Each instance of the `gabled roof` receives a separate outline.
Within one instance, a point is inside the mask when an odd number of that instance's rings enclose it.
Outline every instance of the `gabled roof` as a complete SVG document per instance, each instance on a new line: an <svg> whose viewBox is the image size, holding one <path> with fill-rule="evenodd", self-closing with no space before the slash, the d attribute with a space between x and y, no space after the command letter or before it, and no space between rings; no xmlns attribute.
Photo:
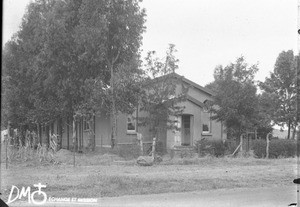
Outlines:
<svg viewBox="0 0 300 207"><path fill-rule="evenodd" d="M198 89L199 90L204 92L212 96L215 94L210 90L204 87L203 87L196 83L188 79L183 76L178 75L180 74L175 73L171 74L175 76L173 77L181 78L183 82L187 83L187 84L192 86Z"/></svg>
<svg viewBox="0 0 300 207"><path fill-rule="evenodd" d="M187 100L188 100L198 106L202 108L206 107L205 106L205 104L201 102L189 95L187 95Z"/></svg>
<svg viewBox="0 0 300 207"><path fill-rule="evenodd" d="M215 94L210 90L204 87L203 87L196 83L174 72L175 73L172 73L162 76L156 78L149 81L150 82L145 83L145 85L147 85L151 83L159 81L165 77L166 76L172 76L176 78L180 79L187 84L195 88L196 88L201 91L204 92L209 95L212 96Z"/></svg>

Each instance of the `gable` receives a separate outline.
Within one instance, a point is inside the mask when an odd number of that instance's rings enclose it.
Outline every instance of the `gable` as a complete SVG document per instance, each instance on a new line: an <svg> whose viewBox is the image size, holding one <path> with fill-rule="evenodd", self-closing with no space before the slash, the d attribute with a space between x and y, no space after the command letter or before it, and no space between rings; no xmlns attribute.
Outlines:
<svg viewBox="0 0 300 207"><path fill-rule="evenodd" d="M164 81L164 77L168 76L173 78L178 81L176 88L176 95L183 93L183 91L187 89L188 90L187 95L187 100L192 103L202 108L204 107L204 101L213 99L214 93L208 89L204 87L203 87L196 83L176 73L172 73L165 76L162 76L148 81L143 85L146 87L151 84L155 84L159 82Z"/></svg>
<svg viewBox="0 0 300 207"><path fill-rule="evenodd" d="M204 102L207 100L213 100L213 95L209 93L194 85L192 85L184 80L182 80L182 81L178 83L176 90L176 95L180 94L185 90L187 90L187 100L197 105L202 108L204 107Z"/></svg>

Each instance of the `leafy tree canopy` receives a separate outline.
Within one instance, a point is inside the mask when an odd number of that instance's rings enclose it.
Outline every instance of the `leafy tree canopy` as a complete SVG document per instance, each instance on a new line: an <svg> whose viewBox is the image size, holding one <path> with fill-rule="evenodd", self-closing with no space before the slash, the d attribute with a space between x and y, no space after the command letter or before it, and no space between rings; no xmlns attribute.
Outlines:
<svg viewBox="0 0 300 207"><path fill-rule="evenodd" d="M225 67L221 66L217 66L214 72L215 81L207 86L216 93L212 108L211 109L213 113L212 119L218 120L223 122L227 128L227 129L232 131L237 137L242 133L252 129L258 124L257 116L256 115L258 111L258 98L256 94L257 90L254 84L254 76L258 69L257 65L252 65L250 66L245 62L244 57L239 57L234 64L232 63Z"/></svg>
<svg viewBox="0 0 300 207"><path fill-rule="evenodd" d="M267 77L263 83L262 81L259 85L263 92L263 96L268 98L267 102L271 102L268 104L273 106L269 107L267 113L270 117L274 123L282 126L287 125L288 127L288 139L290 136L290 128L292 127L296 128L297 124L297 112L296 108L297 96L297 76L299 79L299 72L297 75L297 58L298 57L294 56L292 49L288 51L284 51L280 53L277 59L274 67L274 71L270 73L270 77ZM299 64L298 69L299 71Z"/></svg>
<svg viewBox="0 0 300 207"><path fill-rule="evenodd" d="M178 67L177 63L179 60L175 57L174 53L176 52L175 45L170 44L165 57L161 59L155 56L155 52L153 51L149 52L145 60L145 69L146 73L144 77L144 82L143 86L145 90L141 97L140 112L148 114L145 116L139 117L139 123L144 126L148 126L153 136L158 137L158 132L168 129L174 129L176 121L175 122L174 117L182 113L183 107L178 104L184 100L185 100L185 95L187 91L183 91L182 93L176 93L176 88L181 81L173 75Z"/></svg>
<svg viewBox="0 0 300 207"><path fill-rule="evenodd" d="M8 120L18 124L46 123L60 116L69 116L75 113L90 113L110 104L111 91L109 92L111 76L110 69L116 74L116 99L122 100L122 104L128 106L127 110L132 104L129 94L131 90L136 89L136 74L140 73L139 65L141 38L144 31L145 11L139 7L139 0L66 0L37 0L28 5L26 14L24 16L20 29L15 35L13 39L6 44L3 50L3 88L2 92L4 99L3 104L6 124ZM118 83L120 77L125 74L129 77ZM116 107L119 109L124 107Z"/></svg>

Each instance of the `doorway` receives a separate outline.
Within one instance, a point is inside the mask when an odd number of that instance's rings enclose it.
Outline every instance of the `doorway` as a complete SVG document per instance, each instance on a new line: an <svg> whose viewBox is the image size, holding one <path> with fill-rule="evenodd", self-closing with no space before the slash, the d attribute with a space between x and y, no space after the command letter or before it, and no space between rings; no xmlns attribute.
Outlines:
<svg viewBox="0 0 300 207"><path fill-rule="evenodd" d="M192 125L192 116L190 115L182 115L182 128L181 141L181 145L184 146L191 146L192 130L191 131Z"/></svg>

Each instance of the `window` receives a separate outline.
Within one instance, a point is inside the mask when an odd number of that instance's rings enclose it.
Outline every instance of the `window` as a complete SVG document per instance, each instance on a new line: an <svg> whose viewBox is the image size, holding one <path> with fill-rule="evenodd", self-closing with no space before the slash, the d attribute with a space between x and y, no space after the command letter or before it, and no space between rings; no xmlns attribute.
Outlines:
<svg viewBox="0 0 300 207"><path fill-rule="evenodd" d="M208 112L204 110L203 112L202 123L202 132L205 133L211 133L211 118L210 114L211 116L210 112Z"/></svg>
<svg viewBox="0 0 300 207"><path fill-rule="evenodd" d="M127 120L127 132L130 133L135 133L136 131L136 120L135 113L132 115L128 115Z"/></svg>
<svg viewBox="0 0 300 207"><path fill-rule="evenodd" d="M210 133L210 128L209 124L203 124L203 133Z"/></svg>

